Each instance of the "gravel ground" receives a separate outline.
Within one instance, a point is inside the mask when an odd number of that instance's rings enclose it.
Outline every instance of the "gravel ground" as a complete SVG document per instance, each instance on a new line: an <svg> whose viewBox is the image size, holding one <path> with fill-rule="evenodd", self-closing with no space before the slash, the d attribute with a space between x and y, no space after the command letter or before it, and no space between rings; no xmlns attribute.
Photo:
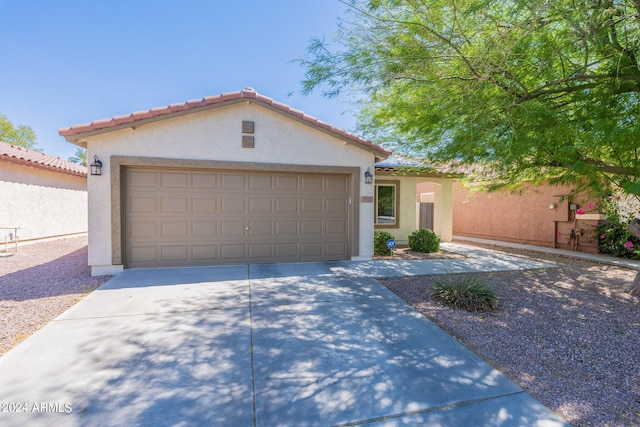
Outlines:
<svg viewBox="0 0 640 427"><path fill-rule="evenodd" d="M111 277L91 277L87 261L87 237L77 237L21 246L16 254L13 248L9 248L10 256L5 256L3 245L0 254L0 355L4 353L35 332L108 280Z"/></svg>
<svg viewBox="0 0 640 427"><path fill-rule="evenodd" d="M576 427L587 426L640 426L640 302L625 291L635 276L635 271L593 263L508 249L510 254L554 262L558 268L514 272L484 273L478 275L492 285L499 298L499 307L495 311L474 313L442 307L429 299L428 294L433 277L425 276L384 280L382 283L473 351L504 373L523 388Z"/></svg>

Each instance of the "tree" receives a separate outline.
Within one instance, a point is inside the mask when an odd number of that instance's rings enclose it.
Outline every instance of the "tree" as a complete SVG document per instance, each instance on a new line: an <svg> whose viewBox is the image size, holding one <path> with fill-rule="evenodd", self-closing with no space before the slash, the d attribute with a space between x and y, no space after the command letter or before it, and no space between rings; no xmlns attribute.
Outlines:
<svg viewBox="0 0 640 427"><path fill-rule="evenodd" d="M4 114L0 114L0 141L33 150L38 151L35 133L31 127L23 125L15 127Z"/></svg>
<svg viewBox="0 0 640 427"><path fill-rule="evenodd" d="M69 161L73 163L79 164L85 166L87 166L87 150L82 148L77 148L76 151L73 156L69 158Z"/></svg>
<svg viewBox="0 0 640 427"><path fill-rule="evenodd" d="M523 183L562 183L575 185L576 191L587 189L600 194L619 188L628 194L640 195L640 0L369 0L344 0L350 7L336 34L337 47L318 39L310 43L307 56L299 60L307 72L301 88L307 94L321 87L325 96L332 97L351 91L364 96L359 117L359 129L369 138L393 149L423 156L435 162L456 162L462 165L481 165L476 171L490 179L494 187L517 187Z"/></svg>

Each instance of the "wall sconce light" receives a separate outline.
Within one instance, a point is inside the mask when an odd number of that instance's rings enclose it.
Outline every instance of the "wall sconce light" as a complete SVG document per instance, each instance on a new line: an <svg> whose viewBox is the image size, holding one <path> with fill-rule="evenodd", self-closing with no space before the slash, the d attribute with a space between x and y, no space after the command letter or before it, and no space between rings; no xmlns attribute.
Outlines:
<svg viewBox="0 0 640 427"><path fill-rule="evenodd" d="M373 176L371 172L370 173L370 168L367 168L367 172L366 170L364 174L366 184L372 184L373 182Z"/></svg>
<svg viewBox="0 0 640 427"><path fill-rule="evenodd" d="M552 204L549 204L549 209L551 209L552 210L557 208L558 206L558 205L554 203L550 203Z"/></svg>
<svg viewBox="0 0 640 427"><path fill-rule="evenodd" d="M97 155L94 155L94 161L90 166L90 174L93 175L98 175L96 176L102 175L102 162L98 159Z"/></svg>

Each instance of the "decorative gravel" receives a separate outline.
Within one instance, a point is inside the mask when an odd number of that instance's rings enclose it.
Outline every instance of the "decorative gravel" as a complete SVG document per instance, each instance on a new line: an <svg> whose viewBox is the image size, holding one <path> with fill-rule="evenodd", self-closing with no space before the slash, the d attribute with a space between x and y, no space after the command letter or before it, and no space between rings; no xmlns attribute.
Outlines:
<svg viewBox="0 0 640 427"><path fill-rule="evenodd" d="M20 246L17 253L13 247L9 247L9 257L4 252L4 244L0 249L0 355L4 353L35 332L108 280L110 277L91 277L87 259L87 237L76 237Z"/></svg>
<svg viewBox="0 0 640 427"><path fill-rule="evenodd" d="M640 426L640 301L626 292L636 273L630 270L572 259L536 254L508 249L509 254L554 262L558 268L514 272L484 273L478 275L495 288L499 301L499 308L490 312L469 312L447 308L437 304L427 296L434 276L426 276L381 280L382 283L473 351L509 377L521 387L575 426Z"/></svg>

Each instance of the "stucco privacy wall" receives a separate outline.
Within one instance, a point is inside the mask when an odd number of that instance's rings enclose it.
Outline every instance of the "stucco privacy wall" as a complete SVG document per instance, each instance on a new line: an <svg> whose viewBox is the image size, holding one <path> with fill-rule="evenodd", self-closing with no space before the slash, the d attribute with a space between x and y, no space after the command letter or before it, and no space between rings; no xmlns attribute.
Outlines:
<svg viewBox="0 0 640 427"><path fill-rule="evenodd" d="M0 167L0 227L20 227L18 234L21 241L48 238L87 232L88 228L87 219L87 200L86 177L75 176L9 162L1 161ZM0 230L0 243L3 243L8 230Z"/></svg>
<svg viewBox="0 0 640 427"><path fill-rule="evenodd" d="M361 176L367 168L373 169L375 155L319 130L249 101L220 106L158 121L87 137L77 143L87 144L89 160L96 155L103 163L104 176L90 176L88 181L89 191L89 262L95 275L117 272L123 266L114 264L114 236L119 234L119 211L113 207L119 204L119 165L113 164L112 157L122 164L123 158L131 158L130 164L139 163L141 158L166 159L165 165L192 167L207 167L208 163L196 163L211 161L210 167L222 168L227 161L234 168L272 170L312 166L350 169L354 174L356 185L353 203L358 203L361 196L373 197L374 186L365 184ZM369 259L373 252L373 203L363 203L353 210L357 213L357 252L352 251L352 256L357 259ZM242 148L241 121L253 121L255 125L255 148ZM152 160L157 164L162 160Z"/></svg>
<svg viewBox="0 0 640 427"><path fill-rule="evenodd" d="M422 176L414 177L390 173L380 172L376 176L376 183L382 184L386 181L399 182L400 189L399 194L399 227L383 229L394 235L396 242L402 245L408 244L408 236L419 227L419 211L416 205L416 196L419 184L425 182L434 183L434 228L434 232L439 235L442 241L449 243L452 239L453 231L452 217L453 179L447 178L426 177Z"/></svg>

